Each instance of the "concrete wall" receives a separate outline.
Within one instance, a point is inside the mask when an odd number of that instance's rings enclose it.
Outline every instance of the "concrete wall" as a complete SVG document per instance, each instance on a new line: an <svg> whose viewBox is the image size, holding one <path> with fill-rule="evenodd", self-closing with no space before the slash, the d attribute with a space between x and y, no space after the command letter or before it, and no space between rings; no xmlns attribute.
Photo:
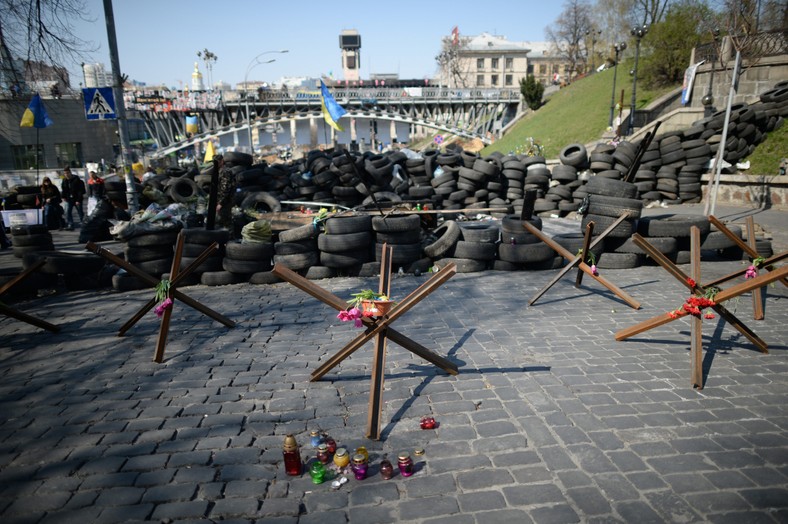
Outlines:
<svg viewBox="0 0 788 524"><path fill-rule="evenodd" d="M80 143L82 148L82 162L98 162L103 158L109 163L114 162L113 144L118 142L115 132L117 128L117 121L86 121L83 102L81 96L76 98L64 97L60 99L42 98L47 112L53 122L52 126L38 130L39 142L44 148L44 155L41 160L41 169L63 167L56 154L55 144L70 143ZM29 102L29 97L21 100L6 98L0 100L0 170L14 170L12 146L36 144L36 128L22 128L18 125Z"/></svg>

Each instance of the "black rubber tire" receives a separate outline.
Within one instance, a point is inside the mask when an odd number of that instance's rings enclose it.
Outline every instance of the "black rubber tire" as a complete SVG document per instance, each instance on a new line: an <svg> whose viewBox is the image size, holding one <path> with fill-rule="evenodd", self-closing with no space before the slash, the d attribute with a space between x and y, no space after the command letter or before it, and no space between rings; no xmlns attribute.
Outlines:
<svg viewBox="0 0 788 524"><path fill-rule="evenodd" d="M280 278L269 271L263 271L265 272L260 272L250 275L248 280L250 284L261 285L268 285L278 283L283 281Z"/></svg>
<svg viewBox="0 0 788 524"><path fill-rule="evenodd" d="M453 262L456 266L456 273L471 273L484 271L487 267L488 263L485 261L469 259L451 258L445 258L435 261L434 266L440 269L444 268Z"/></svg>
<svg viewBox="0 0 788 524"><path fill-rule="evenodd" d="M439 258L451 250L460 238L461 232L458 224L455 221L447 220L432 233L437 239L432 243L424 247L423 252L429 257L433 259Z"/></svg>
<svg viewBox="0 0 788 524"><path fill-rule="evenodd" d="M321 252L319 256L320 264L327 267L343 269L358 266L370 260L368 249L363 249L365 250L348 251L341 253L337 253Z"/></svg>
<svg viewBox="0 0 788 524"><path fill-rule="evenodd" d="M194 244L202 244L206 246L216 242L222 245L226 244L230 237L230 231L226 229L208 230L200 228L193 228L189 229L183 229L182 232L184 236L184 242Z"/></svg>
<svg viewBox="0 0 788 524"><path fill-rule="evenodd" d="M635 253L622 253L606 252L598 257L596 265L598 269L629 269L639 267L643 262L643 255Z"/></svg>
<svg viewBox="0 0 788 524"><path fill-rule="evenodd" d="M263 261L270 262L274 254L274 247L272 243L243 243L235 241L226 243L226 257L232 259L244 261Z"/></svg>
<svg viewBox="0 0 788 524"><path fill-rule="evenodd" d="M483 243L494 243L498 241L500 237L500 229L497 222L462 222L458 223L461 233L461 239L468 242ZM472 257L464 257L467 258L474 258Z"/></svg>
<svg viewBox="0 0 788 524"><path fill-rule="evenodd" d="M617 218L622 214L626 214L628 218L639 218L641 215L643 204L641 200L625 198L609 197L601 195L591 194L589 200L588 213L593 214Z"/></svg>
<svg viewBox="0 0 788 524"><path fill-rule="evenodd" d="M42 224L38 224L34 225L15 225L11 226L10 230L12 236L34 235L43 234L47 234L51 236L51 234L46 226Z"/></svg>
<svg viewBox="0 0 788 524"><path fill-rule="evenodd" d="M182 252L182 256L195 258L202 254L209 246L204 244L195 244L184 242ZM210 257L219 257L223 256L222 249L220 245L219 249L215 250L211 253Z"/></svg>
<svg viewBox="0 0 788 524"><path fill-rule="evenodd" d="M631 238L624 239L606 238L605 243L605 250L609 252L622 253L633 253L643 255L647 253L637 246ZM652 237L650 238L645 238L656 250L663 254L675 253L678 249L678 245L676 239L671 237Z"/></svg>
<svg viewBox="0 0 788 524"><path fill-rule="evenodd" d="M186 278L179 281L178 288L189 286L200 285L200 276L203 271L199 271L197 272L193 272L188 276ZM162 280L166 279L170 280L170 273L163 273L161 276ZM221 263L219 265L217 270L221 270Z"/></svg>
<svg viewBox="0 0 788 524"><path fill-rule="evenodd" d="M124 251L125 260L130 263L134 263L165 258L172 257L173 255L173 250L172 246L166 245L161 246L141 247L132 247L126 246L123 251Z"/></svg>
<svg viewBox="0 0 788 524"><path fill-rule="evenodd" d="M200 279L201 284L208 286L219 286L236 284L246 282L248 278L247 275L232 273L228 271L216 271L212 272L203 272Z"/></svg>
<svg viewBox="0 0 788 524"><path fill-rule="evenodd" d="M419 243L421 239L421 229L408 231L387 233L379 232L375 234L375 241L380 244L386 243L395 245L402 244L406 244Z"/></svg>
<svg viewBox="0 0 788 524"><path fill-rule="evenodd" d="M590 178L585 187L586 191L590 194L633 199L637 198L637 187L632 183L595 176Z"/></svg>
<svg viewBox="0 0 788 524"><path fill-rule="evenodd" d="M736 246L737 244L726 235L720 231L712 230L702 239L701 246L701 250L720 250ZM743 239L743 232L741 226L729 224L730 225L726 225L727 229L740 239Z"/></svg>
<svg viewBox="0 0 788 524"><path fill-rule="evenodd" d="M501 222L502 233L522 233L526 231L522 224L519 214L512 214L504 217ZM527 220L528 222L539 230L542 230L542 218L534 216Z"/></svg>
<svg viewBox="0 0 788 524"><path fill-rule="evenodd" d="M53 245L53 239L51 233L46 233L23 235L17 235L13 237L12 242L14 246L23 247L31 247L33 246L41 248Z"/></svg>
<svg viewBox="0 0 788 524"><path fill-rule="evenodd" d="M306 253L314 251L315 252L319 251L317 244L316 239L310 239L293 242L278 242L274 244L274 255L286 255Z"/></svg>
<svg viewBox="0 0 788 524"><path fill-rule="evenodd" d="M415 214L409 215L391 215L383 217L381 216L373 216L371 221L373 231L380 233L394 233L418 230L421 228L421 221L419 215Z"/></svg>
<svg viewBox="0 0 788 524"><path fill-rule="evenodd" d="M112 286L114 290L121 292L151 288L149 284L128 273L120 273L112 276Z"/></svg>
<svg viewBox="0 0 788 524"><path fill-rule="evenodd" d="M554 258L556 254L554 250L544 243L524 244L513 244L503 243L498 246L498 255L500 259L514 263L528 263L539 262Z"/></svg>
<svg viewBox="0 0 788 524"><path fill-rule="evenodd" d="M151 275L157 276L170 271L172 267L172 257L160 259L140 262L135 264L135 267Z"/></svg>
<svg viewBox="0 0 788 524"><path fill-rule="evenodd" d="M244 209L253 209L256 211L266 213L272 213L281 212L282 209L281 204L278 198L270 193L263 191L249 193L242 201L241 206Z"/></svg>
<svg viewBox="0 0 788 524"><path fill-rule="evenodd" d="M372 215L346 215L348 216L331 217L325 221L325 232L328 234L341 234L354 233L372 230Z"/></svg>
<svg viewBox="0 0 788 524"><path fill-rule="evenodd" d="M583 248L584 238L584 233L578 232L574 233L565 233L556 235L552 237L553 240L569 252L574 256ZM605 246L604 242L601 242L589 250L597 257L605 250ZM595 237L591 237L593 242Z"/></svg>
<svg viewBox="0 0 788 524"><path fill-rule="evenodd" d="M521 232L516 233L514 232L507 232L501 231L501 242L505 243L514 244L531 244L536 243L541 241L538 237L524 230Z"/></svg>
<svg viewBox="0 0 788 524"><path fill-rule="evenodd" d="M639 234L645 237L690 237L691 226L697 226L700 231L701 238L710 232L710 223L707 217L669 214L647 217L642 217L639 221L637 230Z"/></svg>
<svg viewBox="0 0 788 524"><path fill-rule="evenodd" d="M305 253L289 255L274 255L273 259L275 264L280 264L287 268L295 271L307 268L314 265L318 265L320 258L320 253L315 251Z"/></svg>
<svg viewBox="0 0 788 524"><path fill-rule="evenodd" d="M588 214L583 217L581 224L581 230L585 230L587 224L592 221L595 223L594 232L601 232L605 230L615 222L616 218L592 214ZM629 238L634 232L634 222L629 219L625 219L608 234L608 237L615 238Z"/></svg>
<svg viewBox="0 0 788 524"><path fill-rule="evenodd" d="M459 258L481 260L489 261L495 259L497 251L497 246L493 243L472 242L461 240L456 243L454 249L450 252L452 257Z"/></svg>
<svg viewBox="0 0 788 524"><path fill-rule="evenodd" d="M238 260L226 257L222 260L222 268L226 271L233 273L249 275L254 273L268 271L272 268L271 260Z"/></svg>
<svg viewBox="0 0 788 524"><path fill-rule="evenodd" d="M339 253L366 248L373 242L373 234L369 231L362 231L357 233L335 234L322 234L318 236L317 243L319 250L323 252L334 253Z"/></svg>
<svg viewBox="0 0 788 524"><path fill-rule="evenodd" d="M319 228L314 224L311 223L291 229L279 232L278 237L280 242L290 243L291 242L296 242L309 239L316 239L319 233Z"/></svg>
<svg viewBox="0 0 788 524"><path fill-rule="evenodd" d="M199 274L208 271L220 271L224 268L222 264L223 258L221 257L207 257L194 271L195 274ZM185 270L191 263L195 261L197 257L182 257L181 259L180 270Z"/></svg>
<svg viewBox="0 0 788 524"><path fill-rule="evenodd" d="M202 189L192 180L184 177L175 179L171 182L167 191L168 196L175 202L182 203L186 203L200 195L204 195Z"/></svg>
<svg viewBox="0 0 788 524"><path fill-rule="evenodd" d="M160 232L149 232L129 238L126 243L128 247L146 247L167 245L174 246L178 236L179 231L174 229Z"/></svg>
<svg viewBox="0 0 788 524"><path fill-rule="evenodd" d="M559 155L559 159L562 164L575 167L581 167L586 165L588 161L588 156L587 151L584 145L577 143L566 146L562 149Z"/></svg>

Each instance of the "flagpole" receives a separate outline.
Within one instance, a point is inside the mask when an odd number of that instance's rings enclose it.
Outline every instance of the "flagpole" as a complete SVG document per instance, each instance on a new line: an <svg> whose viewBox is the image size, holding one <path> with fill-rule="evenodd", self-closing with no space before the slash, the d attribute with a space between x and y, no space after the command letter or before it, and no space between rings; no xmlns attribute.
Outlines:
<svg viewBox="0 0 788 524"><path fill-rule="evenodd" d="M39 178L40 160L39 132L39 128L36 126L36 186L40 186Z"/></svg>

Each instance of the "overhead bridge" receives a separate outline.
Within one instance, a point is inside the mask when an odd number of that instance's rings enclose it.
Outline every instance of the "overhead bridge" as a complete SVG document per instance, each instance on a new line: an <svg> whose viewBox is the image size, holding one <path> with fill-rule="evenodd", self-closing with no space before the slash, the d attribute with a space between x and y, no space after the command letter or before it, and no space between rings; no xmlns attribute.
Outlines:
<svg viewBox="0 0 788 524"><path fill-rule="evenodd" d="M161 157L226 134L236 133L245 140L249 128L268 129L288 123L294 132L298 121L314 121L317 125L323 121L320 91L302 91L292 92L273 90L246 94L242 92L208 92L149 97L126 95L126 107L143 120L147 129L159 146L154 156ZM346 128L347 117L356 121L369 120L405 123L409 126L409 134L424 133L425 128L470 139L476 138L487 144L519 112L521 97L519 91L511 89L454 89L453 88L392 88L332 89L333 96L348 113L340 122ZM192 134L187 133L186 122L187 115L197 118L199 132ZM295 133L290 133L291 144L295 146Z"/></svg>

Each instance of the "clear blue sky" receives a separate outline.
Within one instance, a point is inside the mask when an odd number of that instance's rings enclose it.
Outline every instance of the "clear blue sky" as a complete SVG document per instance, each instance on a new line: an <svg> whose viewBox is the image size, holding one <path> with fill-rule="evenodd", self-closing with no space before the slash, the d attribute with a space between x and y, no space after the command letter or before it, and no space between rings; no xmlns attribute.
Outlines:
<svg viewBox="0 0 788 524"><path fill-rule="evenodd" d="M120 58L121 71L131 79L150 84L163 84L175 88L189 84L195 61L206 80L207 76L203 62L195 54L205 47L219 57L213 68L213 80L236 84L243 81L247 67L257 54L270 50L289 49L289 54L269 56L277 62L255 66L248 79L278 83L282 76L316 76L333 72L335 78L342 78L338 35L344 29L356 29L361 34L361 76L367 79L370 74L397 73L402 78L430 78L436 73L435 56L440 50L441 38L458 25L461 35L468 36L486 32L505 36L512 41L543 41L545 28L554 22L562 10L562 2L551 0L475 0L423 1L403 0L392 2L346 0L342 2L262 0L155 0L114 0L113 5ZM102 62L110 69L103 4L102 0L85 0L92 23L75 28L81 37L99 47L85 62ZM70 68L72 86L77 87L82 80L78 66Z"/></svg>

